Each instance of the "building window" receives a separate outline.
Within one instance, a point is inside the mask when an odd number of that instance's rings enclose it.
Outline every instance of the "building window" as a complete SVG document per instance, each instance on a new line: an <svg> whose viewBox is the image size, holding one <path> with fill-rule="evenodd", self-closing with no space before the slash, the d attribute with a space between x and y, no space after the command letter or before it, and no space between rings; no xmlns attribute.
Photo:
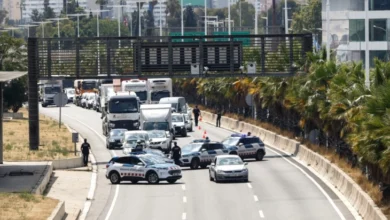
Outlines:
<svg viewBox="0 0 390 220"><path fill-rule="evenodd" d="M349 20L349 41L354 42L365 41L365 26L364 19L359 19L357 20Z"/></svg>
<svg viewBox="0 0 390 220"><path fill-rule="evenodd" d="M377 58L382 61L386 61L388 60L387 55L387 51L371 51L369 52L370 58L370 67L374 67L374 59Z"/></svg>
<svg viewBox="0 0 390 220"><path fill-rule="evenodd" d="M379 10L390 10L390 0L370 0L369 5L369 10L374 10L372 11Z"/></svg>
<svg viewBox="0 0 390 220"><path fill-rule="evenodd" d="M385 19L370 19L369 24L369 35L370 33L369 40L372 41L386 41L386 23L387 23Z"/></svg>

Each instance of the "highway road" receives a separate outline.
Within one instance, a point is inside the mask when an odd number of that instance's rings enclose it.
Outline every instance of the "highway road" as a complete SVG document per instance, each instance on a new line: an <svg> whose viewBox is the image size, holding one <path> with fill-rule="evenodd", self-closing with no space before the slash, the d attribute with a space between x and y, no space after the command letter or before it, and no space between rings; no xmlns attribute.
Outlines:
<svg viewBox="0 0 390 220"><path fill-rule="evenodd" d="M267 154L264 161L249 161L249 183L223 183L219 184L209 181L207 169L191 170L183 167L183 178L175 184L169 184L162 182L157 185L150 185L145 182L141 182L137 184L125 183L118 185L111 185L110 181L105 178L105 164L114 155L123 155L121 150L107 150L105 146L105 138L102 133L100 113L69 105L62 109L62 121L88 139L98 164L98 176L95 194L87 219L99 219L106 220L110 219L159 220L163 219L176 220L252 220L256 219L289 220L318 220L355 219L350 212L333 191L308 170L283 153L267 147ZM221 141L232 132L200 122L201 130L197 129L186 138L177 138L178 145L183 146L195 138L201 138L205 129L210 140ZM40 108L40 113L58 119L59 109L55 107Z"/></svg>

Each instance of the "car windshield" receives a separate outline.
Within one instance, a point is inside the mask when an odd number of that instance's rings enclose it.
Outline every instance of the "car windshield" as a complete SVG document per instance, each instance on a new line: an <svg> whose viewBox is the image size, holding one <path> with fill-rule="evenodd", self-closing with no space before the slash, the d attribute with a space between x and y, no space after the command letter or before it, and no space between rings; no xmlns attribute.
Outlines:
<svg viewBox="0 0 390 220"><path fill-rule="evenodd" d="M172 122L184 122L183 117L184 116L178 115L173 115L172 118Z"/></svg>
<svg viewBox="0 0 390 220"><path fill-rule="evenodd" d="M237 145L237 144L240 139L240 137L230 137L226 138L226 139L222 141L222 144L226 146L233 146Z"/></svg>
<svg viewBox="0 0 390 220"><path fill-rule="evenodd" d="M145 122L143 128L143 130L149 131L152 130L161 130L168 131L169 129L169 123L167 122Z"/></svg>
<svg viewBox="0 0 390 220"><path fill-rule="evenodd" d="M160 158L155 156L149 155L144 155L141 157L144 162L148 165L164 164L166 164L166 162Z"/></svg>
<svg viewBox="0 0 390 220"><path fill-rule="evenodd" d="M56 94L61 92L61 91L60 87L45 87L45 93L48 94Z"/></svg>
<svg viewBox="0 0 390 220"><path fill-rule="evenodd" d="M159 91L151 92L151 101L159 101L161 98L170 97L170 92L166 90L164 91Z"/></svg>
<svg viewBox="0 0 390 220"><path fill-rule="evenodd" d="M67 94L72 94L70 95L75 94L75 91L73 90L67 90Z"/></svg>
<svg viewBox="0 0 390 220"><path fill-rule="evenodd" d="M134 134L130 134L127 138L129 141L129 139L142 140L146 140L146 136L145 134L137 133L132 133Z"/></svg>
<svg viewBox="0 0 390 220"><path fill-rule="evenodd" d="M125 130L111 130L110 132L110 136L123 136Z"/></svg>
<svg viewBox="0 0 390 220"><path fill-rule="evenodd" d="M96 88L97 84L96 82L92 81L83 81L82 84L82 89L85 90L91 90Z"/></svg>
<svg viewBox="0 0 390 220"><path fill-rule="evenodd" d="M199 150L203 144L204 143L194 143L186 145L182 148L182 152L185 153L190 153L199 151Z"/></svg>
<svg viewBox="0 0 390 220"><path fill-rule="evenodd" d="M236 157L230 157L226 158L222 158L218 159L217 164L218 165L242 165L243 163L243 162L240 158Z"/></svg>
<svg viewBox="0 0 390 220"><path fill-rule="evenodd" d="M129 99L116 99L110 100L109 105L109 112L112 113L134 113L138 112L138 103L136 98L133 98Z"/></svg>
<svg viewBox="0 0 390 220"><path fill-rule="evenodd" d="M143 101L147 100L147 92L145 91L137 91L139 92L135 92L137 96L138 96L141 101Z"/></svg>
<svg viewBox="0 0 390 220"><path fill-rule="evenodd" d="M151 132L147 132L149 133L149 137L152 138L166 138L166 135L165 131L149 131Z"/></svg>

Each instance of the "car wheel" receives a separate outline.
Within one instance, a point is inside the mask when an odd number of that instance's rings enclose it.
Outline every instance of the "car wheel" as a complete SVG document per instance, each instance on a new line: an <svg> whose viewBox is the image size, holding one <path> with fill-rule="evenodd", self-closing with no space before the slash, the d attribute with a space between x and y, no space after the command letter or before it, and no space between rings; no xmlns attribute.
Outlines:
<svg viewBox="0 0 390 220"><path fill-rule="evenodd" d="M150 172L146 177L146 178L148 182L148 183L153 184L158 184L159 182L159 178L157 174L158 173L152 172Z"/></svg>
<svg viewBox="0 0 390 220"><path fill-rule="evenodd" d="M171 184L172 184L176 182L178 180L174 179L170 179L166 181Z"/></svg>
<svg viewBox="0 0 390 220"><path fill-rule="evenodd" d="M259 161L263 160L264 154L262 151L258 150L256 154L256 160Z"/></svg>
<svg viewBox="0 0 390 220"><path fill-rule="evenodd" d="M199 165L199 159L197 158L193 159L192 160L190 166L191 169L198 169Z"/></svg>
<svg viewBox="0 0 390 220"><path fill-rule="evenodd" d="M138 180L131 180L132 185L133 184L137 184L138 182Z"/></svg>
<svg viewBox="0 0 390 220"><path fill-rule="evenodd" d="M121 180L120 179L120 175L116 172L112 172L109 177L112 184L119 184Z"/></svg>

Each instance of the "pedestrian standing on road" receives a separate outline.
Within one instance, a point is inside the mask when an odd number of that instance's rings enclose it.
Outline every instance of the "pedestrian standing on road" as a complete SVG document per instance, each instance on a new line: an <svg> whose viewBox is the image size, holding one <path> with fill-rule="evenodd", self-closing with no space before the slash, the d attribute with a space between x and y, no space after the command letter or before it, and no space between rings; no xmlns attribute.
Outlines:
<svg viewBox="0 0 390 220"><path fill-rule="evenodd" d="M222 113L221 109L218 109L217 112L217 116L216 127L221 127L221 119Z"/></svg>
<svg viewBox="0 0 390 220"><path fill-rule="evenodd" d="M193 112L195 120L195 126L198 126L198 119L201 114L201 113L197 105L196 105L194 109L193 108Z"/></svg>
<svg viewBox="0 0 390 220"><path fill-rule="evenodd" d="M177 144L177 142L174 142L174 147L172 149L172 159L174 160L175 164L180 166L181 164L180 160L181 156L181 149Z"/></svg>
<svg viewBox="0 0 390 220"><path fill-rule="evenodd" d="M84 143L81 145L81 149L83 156L84 167L85 166L89 165L88 164L88 160L90 151L91 148L90 145L87 141L87 139L84 139Z"/></svg>

